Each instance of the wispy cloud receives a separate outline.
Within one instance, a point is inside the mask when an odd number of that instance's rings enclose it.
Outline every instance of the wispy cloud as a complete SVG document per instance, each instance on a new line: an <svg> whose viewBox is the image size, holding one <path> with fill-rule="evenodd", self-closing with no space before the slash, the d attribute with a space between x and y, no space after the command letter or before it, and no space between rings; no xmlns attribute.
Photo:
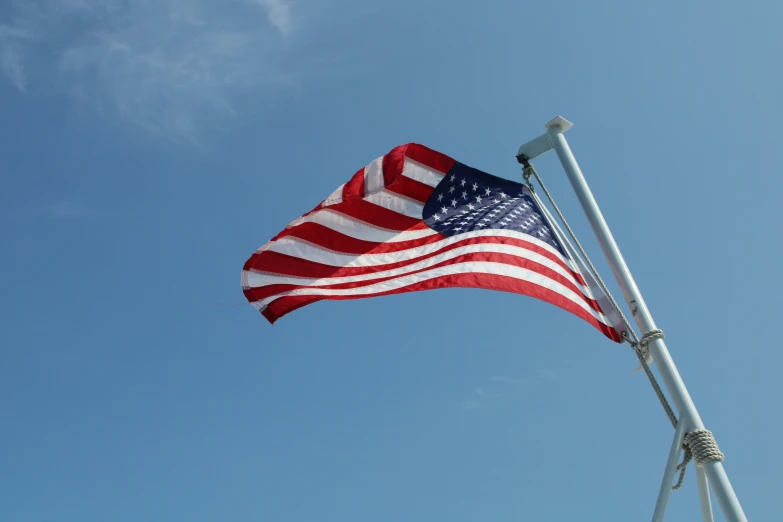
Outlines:
<svg viewBox="0 0 783 522"><path fill-rule="evenodd" d="M0 52L0 68L12 85L22 92L26 92L27 80L20 54L18 48L8 45L4 45Z"/></svg>
<svg viewBox="0 0 783 522"><path fill-rule="evenodd" d="M193 142L207 121L211 126L237 114L237 101L250 93L261 96L266 88L290 84L291 80L281 65L282 57L297 29L295 10L289 0L26 0L13 3L13 21L0 26L0 71L22 93L37 80L27 64L35 65L36 70L55 71L58 86L107 117L114 117L177 141Z"/></svg>
<svg viewBox="0 0 783 522"><path fill-rule="evenodd" d="M253 0L258 4L266 8L269 22L280 31L280 33L286 36L292 32L293 28L293 20L291 14L291 6L287 0Z"/></svg>
<svg viewBox="0 0 783 522"><path fill-rule="evenodd" d="M462 408L468 410L475 410L489 405L502 398L511 391L511 389L519 386L525 381L521 378L515 378L496 375L489 378L489 381L494 384L489 390L483 386L476 386L470 398L459 402Z"/></svg>
<svg viewBox="0 0 783 522"><path fill-rule="evenodd" d="M27 88L27 76L23 64L21 49L24 44L25 40L32 39L33 35L24 29L0 24L0 71L13 86L21 92L25 92Z"/></svg>
<svg viewBox="0 0 783 522"><path fill-rule="evenodd" d="M550 369L539 369L531 370L525 375L511 377L497 374L488 378L488 383L475 386L469 398L462 400L459 404L464 410L474 410L498 404L503 400L513 396L521 390L525 389L528 384L544 380L558 382L565 380L563 376Z"/></svg>
<svg viewBox="0 0 783 522"><path fill-rule="evenodd" d="M495 375L491 377L489 381L502 383L512 385L518 385L523 382L521 378L513 378L499 375Z"/></svg>

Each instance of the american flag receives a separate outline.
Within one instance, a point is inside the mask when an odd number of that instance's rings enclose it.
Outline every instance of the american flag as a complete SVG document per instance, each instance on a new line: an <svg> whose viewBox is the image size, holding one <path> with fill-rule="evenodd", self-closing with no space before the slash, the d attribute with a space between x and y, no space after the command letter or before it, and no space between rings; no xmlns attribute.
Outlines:
<svg viewBox="0 0 783 522"><path fill-rule="evenodd" d="M241 274L245 297L272 323L293 310L323 299L353 299L450 287L484 288L524 294L554 304L584 319L615 341L620 341L615 321L605 317L592 281L569 254L538 201L527 186L476 170L420 144L401 145L363 168L316 207L292 223L248 259Z"/></svg>

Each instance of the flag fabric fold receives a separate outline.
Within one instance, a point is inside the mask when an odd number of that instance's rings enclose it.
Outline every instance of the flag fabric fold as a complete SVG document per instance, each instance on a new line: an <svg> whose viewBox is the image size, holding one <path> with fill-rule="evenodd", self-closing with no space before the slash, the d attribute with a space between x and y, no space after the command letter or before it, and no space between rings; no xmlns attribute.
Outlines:
<svg viewBox="0 0 783 522"><path fill-rule="evenodd" d="M568 253L554 227L527 186L473 169L427 147L411 143L396 148L358 171L314 209L294 221L247 260L242 273L242 287L247 300L272 323L293 310L323 299L353 299L450 287L482 288L523 294L554 304L584 319L614 341L621 341L614 321L605 316L590 277Z"/></svg>

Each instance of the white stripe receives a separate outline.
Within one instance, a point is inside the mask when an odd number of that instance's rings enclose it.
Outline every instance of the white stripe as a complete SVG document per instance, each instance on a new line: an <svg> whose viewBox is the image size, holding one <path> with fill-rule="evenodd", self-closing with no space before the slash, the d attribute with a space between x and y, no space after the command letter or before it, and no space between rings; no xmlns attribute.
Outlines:
<svg viewBox="0 0 783 522"><path fill-rule="evenodd" d="M425 166L408 158L406 158L404 163L403 176L413 179L429 186L434 187L438 185L445 175L445 174Z"/></svg>
<svg viewBox="0 0 783 522"><path fill-rule="evenodd" d="M364 222L331 209L326 208L305 216L290 225L289 228L308 222L316 223L356 239L374 242L397 242L414 240L437 234L435 230L429 228L416 230L401 231L389 230Z"/></svg>
<svg viewBox="0 0 783 522"><path fill-rule="evenodd" d="M364 198L365 201L375 204L398 213L411 217L419 219L423 219L423 211L424 205L420 203L387 190L382 190Z"/></svg>
<svg viewBox="0 0 783 522"><path fill-rule="evenodd" d="M336 204L341 203L342 201L343 190L345 183L337 188L331 195L322 202L322 207L325 207Z"/></svg>
<svg viewBox="0 0 783 522"><path fill-rule="evenodd" d="M508 230L492 230L466 232L455 235L430 244L420 246L395 252L383 253L348 254L326 250L290 236L283 237L271 243L267 249L318 263L339 267L359 267L383 265L413 259L433 253L447 246L462 240L477 237L508 237L525 241L549 251L565 262L567 266L572 267L570 260L565 259L554 247L527 234Z"/></svg>
<svg viewBox="0 0 783 522"><path fill-rule="evenodd" d="M557 293L573 302L589 313L601 323L607 324L603 315L593 309L577 294L567 287L553 280L534 271L506 264L487 262L467 262L455 264L397 278L382 282L356 288L344 289L303 288L281 293L259 301L258 307L262 310L273 301L279 298L289 296L315 295L332 296L366 296L398 289L437 277L455 274L478 273L506 276L538 285Z"/></svg>
<svg viewBox="0 0 783 522"><path fill-rule="evenodd" d="M296 277L266 273L248 272L245 277L245 286L254 288L275 284L292 284L302 286L324 286L363 281L368 281L390 277L398 277L407 273L431 267L462 255L473 253L491 253L506 254L532 261L551 269L572 282L587 298L593 298L590 290L577 282L571 274L560 265L547 257L518 246L492 243L482 243L459 247L403 267L366 274L338 277L314 278Z"/></svg>
<svg viewBox="0 0 783 522"><path fill-rule="evenodd" d="M384 187L384 182L382 166L383 156L378 158L364 168L364 185L365 195L373 194Z"/></svg>

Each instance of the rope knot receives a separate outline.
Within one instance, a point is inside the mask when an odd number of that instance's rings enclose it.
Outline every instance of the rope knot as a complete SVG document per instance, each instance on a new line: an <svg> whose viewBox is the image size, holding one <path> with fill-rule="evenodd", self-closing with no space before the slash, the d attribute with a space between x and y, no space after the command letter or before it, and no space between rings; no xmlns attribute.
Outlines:
<svg viewBox="0 0 783 522"><path fill-rule="evenodd" d="M648 365L652 363L652 358L649 351L648 344L650 342L657 339L664 339L665 337L663 330L659 329L655 329L649 331L643 335L640 341L634 345L632 345L643 358Z"/></svg>
<svg viewBox="0 0 783 522"><path fill-rule="evenodd" d="M706 463L712 461L723 461L725 456L720 450L711 431L704 429L700 429L687 433L684 437L684 447L685 451L682 462L677 466L676 470L681 472L677 484L671 488L675 491L682 486L687 466L691 459L695 459L697 466L701 467Z"/></svg>
<svg viewBox="0 0 783 522"><path fill-rule="evenodd" d="M665 337L663 330L659 329L653 329L644 334L640 340L640 344L645 345L654 340L659 339L664 339Z"/></svg>
<svg viewBox="0 0 783 522"><path fill-rule="evenodd" d="M711 431L704 429L696 430L685 435L684 440L685 445L687 445L695 460L697 465L701 467L704 464L711 461L723 461L725 456L720 450Z"/></svg>

